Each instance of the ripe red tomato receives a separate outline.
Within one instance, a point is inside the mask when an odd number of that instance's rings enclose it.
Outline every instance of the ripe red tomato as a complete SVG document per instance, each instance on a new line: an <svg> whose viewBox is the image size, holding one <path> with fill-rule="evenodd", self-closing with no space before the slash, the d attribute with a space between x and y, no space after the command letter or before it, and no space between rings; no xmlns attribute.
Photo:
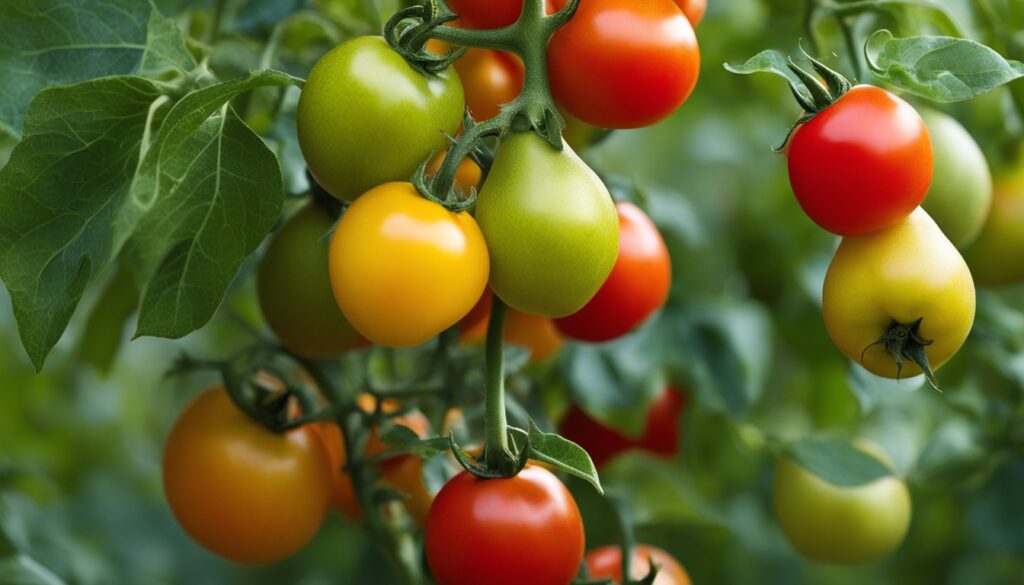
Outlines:
<svg viewBox="0 0 1024 585"><path fill-rule="evenodd" d="M519 17L522 11L523 0L446 0L448 5L452 11L459 15L461 20L470 28L479 29L490 29L499 28L513 24ZM547 12L552 14L553 10L551 0L547 0Z"/></svg>
<svg viewBox="0 0 1024 585"><path fill-rule="evenodd" d="M589 124L605 128L635 128L651 125L672 113L685 101L696 85L700 67L699 49L692 26L672 0L582 0L572 20L552 37L548 52L549 74L553 96L569 113ZM564 6L565 0L556 0L556 7Z"/></svg>
<svg viewBox="0 0 1024 585"><path fill-rule="evenodd" d="M617 259L610 275L596 294L581 310L569 316L554 320L563 335L583 341L600 342L618 338L634 330L665 303L671 283L671 264L667 248L655 225L645 213L632 203L621 202L617 204L619 224L619 250Z"/></svg>
<svg viewBox="0 0 1024 585"><path fill-rule="evenodd" d="M583 523L575 501L560 480L550 472L538 466L530 465L513 478L482 480L464 471L447 483L437 496L429 513L426 531L426 553L431 572L438 585L568 585L577 573L584 551Z"/></svg>
<svg viewBox="0 0 1024 585"><path fill-rule="evenodd" d="M697 26L703 18L707 7L707 0L675 0L678 5L693 27Z"/></svg>
<svg viewBox="0 0 1024 585"><path fill-rule="evenodd" d="M922 118L909 104L886 90L877 87L861 85L855 87L809 122L800 126L791 138L788 153L789 176L794 193L807 215L822 228L839 235L863 235L893 226L908 216L924 199L929 189L933 172L933 151L928 131Z"/></svg>
<svg viewBox="0 0 1024 585"><path fill-rule="evenodd" d="M692 585L688 574L678 561L667 552L659 548L647 545L638 544L633 549L631 564L631 580L639 581L649 574L651 560L660 567L657 576L652 585ZM605 546L587 553L585 559L590 579L611 579L618 583L623 583L622 574L622 549L617 546Z"/></svg>
<svg viewBox="0 0 1024 585"><path fill-rule="evenodd" d="M574 404L559 425L559 433L568 439L574 441L586 450L598 468L622 452L632 449L638 449L662 456L672 458L678 456L679 430L679 417L687 402L686 395L676 388L668 387L651 405L646 418L644 434L640 437L630 437L593 419Z"/></svg>
<svg viewBox="0 0 1024 585"><path fill-rule="evenodd" d="M475 48L470 50L462 58L455 62L454 66L463 84L466 105L475 120L482 121L489 120L499 114L501 105L511 102L519 95L524 83L524 71L521 62L513 55L492 50Z"/></svg>

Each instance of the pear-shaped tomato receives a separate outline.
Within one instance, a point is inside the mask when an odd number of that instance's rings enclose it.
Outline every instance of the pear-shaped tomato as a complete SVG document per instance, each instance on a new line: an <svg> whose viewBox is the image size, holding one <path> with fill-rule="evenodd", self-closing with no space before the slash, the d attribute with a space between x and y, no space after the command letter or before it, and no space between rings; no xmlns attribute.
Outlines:
<svg viewBox="0 0 1024 585"><path fill-rule="evenodd" d="M606 188L594 172L566 145L559 152L534 133L511 133L501 139L493 166L477 199L476 218L487 242L491 260L491 287L507 305L525 312L548 317L561 317L578 311L593 297L610 273L618 254L618 219L615 206Z"/></svg>

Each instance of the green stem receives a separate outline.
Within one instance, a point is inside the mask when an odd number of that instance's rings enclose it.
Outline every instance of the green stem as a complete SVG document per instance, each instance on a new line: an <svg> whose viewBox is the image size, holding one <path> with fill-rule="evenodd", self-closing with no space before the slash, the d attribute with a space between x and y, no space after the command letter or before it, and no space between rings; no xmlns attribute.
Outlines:
<svg viewBox="0 0 1024 585"><path fill-rule="evenodd" d="M814 29L814 21L817 8L816 0L805 0L805 8L803 18L803 26L812 55L817 58L820 57L820 46L817 40Z"/></svg>
<svg viewBox="0 0 1024 585"><path fill-rule="evenodd" d="M506 466L510 459L508 432L504 394L504 329L507 307L500 299L495 296L489 321L486 345L486 361L485 430L484 452L486 465L493 469L500 469Z"/></svg>
<svg viewBox="0 0 1024 585"><path fill-rule="evenodd" d="M849 16L856 15L871 11L883 11L887 6L900 7L910 7L925 8L932 11L940 17L942 27L947 34L958 37L963 37L967 36L946 8L937 2L927 2L920 0L862 0L841 3L834 0L814 0L821 8L839 16Z"/></svg>
<svg viewBox="0 0 1024 585"><path fill-rule="evenodd" d="M219 37L223 14L226 4L226 0L215 0L213 14L213 16L210 27L208 44L212 46L215 44Z"/></svg>
<svg viewBox="0 0 1024 585"><path fill-rule="evenodd" d="M854 78L858 80L862 80L864 73L860 56L860 52L857 46L848 18L837 14L836 20L842 34L850 62Z"/></svg>

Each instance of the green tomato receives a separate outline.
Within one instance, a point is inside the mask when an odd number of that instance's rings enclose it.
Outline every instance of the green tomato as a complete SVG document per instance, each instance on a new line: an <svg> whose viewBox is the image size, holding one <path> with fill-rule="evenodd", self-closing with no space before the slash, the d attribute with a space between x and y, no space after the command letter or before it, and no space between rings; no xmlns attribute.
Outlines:
<svg viewBox="0 0 1024 585"><path fill-rule="evenodd" d="M607 189L594 172L567 145L559 152L534 133L511 133L501 139L492 168L478 197L476 218L487 242L491 261L491 285L494 292L509 306L524 312L550 317L562 317L578 311L593 297L610 273L618 254L618 221L616 209Z"/></svg>
<svg viewBox="0 0 1024 585"><path fill-rule="evenodd" d="M934 154L934 175L930 189L922 205L956 247L962 249L972 243L980 233L991 206L992 196L992 176L983 153L975 140L957 120L943 113L923 108L920 112L929 130Z"/></svg>
<svg viewBox="0 0 1024 585"><path fill-rule="evenodd" d="M992 209L980 236L974 244L966 250L965 257L977 282L982 285L991 286L1011 285L1024 281L1024 164L1019 164L1016 170L996 180Z"/></svg>
<svg viewBox="0 0 1024 585"><path fill-rule="evenodd" d="M776 518L787 539L800 554L809 559L825 563L849 565L871 563L891 553L902 543L909 527L911 516L911 501L905 482L895 477L887 477L863 486L853 487L841 487L829 484L789 459L781 459L777 465L774 478L773 501Z"/></svg>
<svg viewBox="0 0 1024 585"><path fill-rule="evenodd" d="M351 325L347 322L334 299L329 278L328 263L329 233L335 220L323 207L310 203L294 216L272 237L258 269L257 288L260 305L267 324L285 347L305 357L314 359L333 357L366 343Z"/></svg>
<svg viewBox="0 0 1024 585"><path fill-rule="evenodd" d="M391 181L407 181L418 167L434 152L445 147L449 136L454 136L463 122L464 94L458 75L450 68L436 75L424 75L412 67L380 37L364 36L343 43L323 56L312 69L300 96L297 114L298 139L307 165L318 183L337 198L352 200L371 188Z"/></svg>

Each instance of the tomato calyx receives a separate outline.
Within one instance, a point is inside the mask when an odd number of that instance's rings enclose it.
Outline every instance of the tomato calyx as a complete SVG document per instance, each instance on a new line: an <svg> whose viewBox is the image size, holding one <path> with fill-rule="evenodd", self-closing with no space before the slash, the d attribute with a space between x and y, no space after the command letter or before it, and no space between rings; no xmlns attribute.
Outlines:
<svg viewBox="0 0 1024 585"><path fill-rule="evenodd" d="M911 324L903 324L893 320L885 333L877 340L865 348L861 357L862 364L865 353L873 347L881 345L897 364L897 380L902 371L905 361L909 360L920 367L932 387L941 392L937 379L930 366L925 347L932 344L935 340L926 340L920 336L919 331L923 318Z"/></svg>
<svg viewBox="0 0 1024 585"><path fill-rule="evenodd" d="M452 453L458 463L468 472L480 479L503 479L516 476L524 469L529 460L530 447L528 437L526 444L515 452L510 448L499 449L496 457L493 448L489 457L487 447L479 455L475 456L467 452L458 445L453 434L449 434L449 442ZM497 461L497 466L492 462Z"/></svg>

